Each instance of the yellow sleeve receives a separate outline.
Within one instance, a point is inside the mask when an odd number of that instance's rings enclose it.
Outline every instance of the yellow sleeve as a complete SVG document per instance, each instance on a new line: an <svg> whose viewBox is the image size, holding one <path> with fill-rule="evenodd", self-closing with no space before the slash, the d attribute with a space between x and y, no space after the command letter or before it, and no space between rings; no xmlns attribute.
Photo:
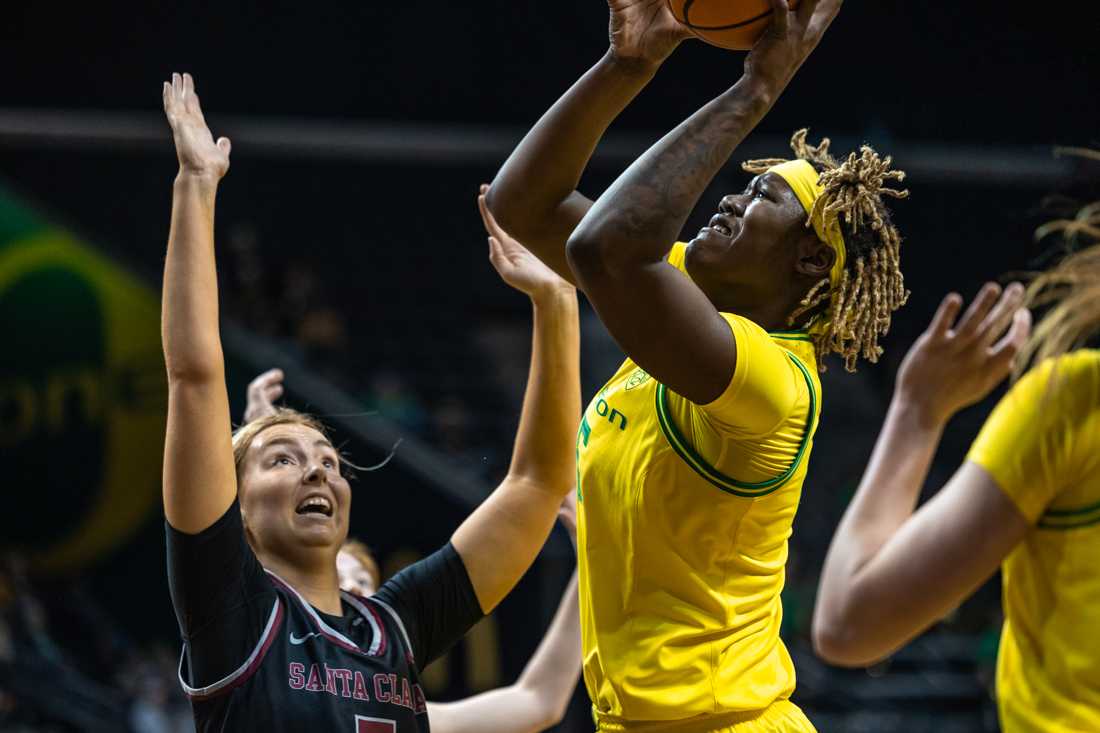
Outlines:
<svg viewBox="0 0 1100 733"><path fill-rule="evenodd" d="M687 244L683 242L676 242L672 247L667 258L668 263L685 274L687 274L685 261Z"/></svg>
<svg viewBox="0 0 1100 733"><path fill-rule="evenodd" d="M990 473L998 485L1030 522L1035 522L1064 488L1073 486L1078 480L1090 450L1098 450L1096 437L1088 435L1088 413L1095 403L1099 360L1084 351L1044 362L1031 370L1005 395L988 418L966 457Z"/></svg>
<svg viewBox="0 0 1100 733"><path fill-rule="evenodd" d="M720 313L730 326L736 345L736 362L735 371L725 391L715 400L700 407L709 418L729 431L742 437L757 437L773 433L798 404L801 393L807 391L805 380L795 373L796 368L787 355L785 350L773 342L766 331L752 321L733 314Z"/></svg>
<svg viewBox="0 0 1100 733"><path fill-rule="evenodd" d="M786 419L798 401L800 391L806 391L805 380L797 376L784 350L773 342L766 332L754 322L734 314L719 313L729 324L736 343L736 367L730 383L722 395L710 403L699 406L710 421L726 432L743 437L757 437L770 434ZM676 242L671 249L667 261L671 265L687 275L685 263L686 243Z"/></svg>

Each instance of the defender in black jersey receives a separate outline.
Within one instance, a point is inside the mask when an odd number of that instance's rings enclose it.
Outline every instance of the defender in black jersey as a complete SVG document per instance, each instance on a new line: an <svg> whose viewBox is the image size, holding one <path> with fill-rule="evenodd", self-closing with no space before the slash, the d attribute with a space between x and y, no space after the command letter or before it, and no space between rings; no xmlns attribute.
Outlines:
<svg viewBox="0 0 1100 733"><path fill-rule="evenodd" d="M574 433L579 414L578 329L575 291L520 247L490 237L490 259L507 282L531 296L535 317L532 369L510 469L501 485L459 528L441 550L397 575L368 599L339 591L335 557L347 534L352 492L340 469L340 457L316 420L287 409L254 421L231 434L218 322L213 223L217 184L228 169L229 141L210 136L189 76L174 75L162 92L181 167L175 183L162 304L162 334L169 387L164 479L170 587L184 643L180 674L200 731L327 731L410 733L429 730L419 673L501 600L529 567L548 535L561 501L574 485Z"/></svg>
<svg viewBox="0 0 1100 733"><path fill-rule="evenodd" d="M198 730L309 730L321 720L345 724L333 729L370 733L399 730L427 730L425 699L418 671L443 653L483 616L461 559L450 544L389 580L369 599L342 592L342 616L321 613L274 572L265 571L246 542L238 503L234 503L220 520L195 536L167 527L170 586L183 629L185 646L180 672L181 682L192 703Z"/></svg>

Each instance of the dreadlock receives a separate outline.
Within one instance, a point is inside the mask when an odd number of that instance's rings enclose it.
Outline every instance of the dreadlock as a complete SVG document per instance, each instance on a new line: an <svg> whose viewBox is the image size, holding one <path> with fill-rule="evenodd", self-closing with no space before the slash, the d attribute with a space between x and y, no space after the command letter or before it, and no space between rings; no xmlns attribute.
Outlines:
<svg viewBox="0 0 1100 733"><path fill-rule="evenodd" d="M815 283L788 321L793 326L800 317L820 311L821 326L811 330L820 369L825 370L824 357L831 352L842 355L847 371L854 372L859 357L875 364L882 352L877 340L888 332L893 312L903 305L909 297L900 268L900 236L884 203L884 198L906 199L908 191L886 187L888 181L904 181L904 172L890 169L892 157L881 157L867 144L839 164L829 151L830 140L825 137L817 147L806 143L807 129L801 129L792 136L791 147L796 157L810 163L820 175L819 183L824 189L807 217L806 226L811 227L815 217L839 221L848 254L846 266L835 289L827 278ZM757 175L787 161L779 158L746 161L742 168Z"/></svg>
<svg viewBox="0 0 1100 733"><path fill-rule="evenodd" d="M1081 208L1075 217L1053 221L1036 230L1036 238L1041 239L1051 234L1061 233L1071 254L1056 266L1036 277L1029 286L1026 299L1028 307L1050 308L1034 330L1015 364L1014 377L1018 378L1030 364L1063 354L1085 344L1100 331L1100 200ZM1100 153L1093 151L1074 151L1078 154L1100 158Z"/></svg>

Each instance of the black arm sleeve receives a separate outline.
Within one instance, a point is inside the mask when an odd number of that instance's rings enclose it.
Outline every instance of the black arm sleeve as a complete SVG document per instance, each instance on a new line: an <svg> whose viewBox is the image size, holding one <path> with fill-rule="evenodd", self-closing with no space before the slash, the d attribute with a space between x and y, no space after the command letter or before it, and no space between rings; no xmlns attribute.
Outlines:
<svg viewBox="0 0 1100 733"><path fill-rule="evenodd" d="M409 635L413 654L418 668L423 669L453 646L484 615L462 559L449 542L437 552L405 569L383 584L374 597L392 607L401 619Z"/></svg>
<svg viewBox="0 0 1100 733"><path fill-rule="evenodd" d="M200 533L192 535L176 530L166 522L168 574L170 592L186 650L185 672L192 687L211 685L232 673L249 657L259 640L276 601L276 594L272 584L246 541L239 505L235 500L224 516Z"/></svg>

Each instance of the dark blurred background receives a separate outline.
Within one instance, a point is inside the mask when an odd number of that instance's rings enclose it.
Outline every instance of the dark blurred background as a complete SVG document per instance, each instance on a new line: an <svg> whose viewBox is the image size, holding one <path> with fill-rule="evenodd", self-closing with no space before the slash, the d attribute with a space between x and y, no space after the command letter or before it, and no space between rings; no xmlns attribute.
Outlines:
<svg viewBox="0 0 1100 733"><path fill-rule="evenodd" d="M287 371L288 404L320 413L358 463L379 461L402 438L392 463L357 480L353 530L377 551L386 575L439 546L506 469L524 385L530 338L528 304L498 280L488 262L474 197L527 128L606 48L606 5L599 0L502 3L336 3L14 4L1 11L0 42L0 426L4 492L0 523L0 730L187 730L189 720L173 677L180 643L166 588L159 482L164 404L158 296L175 159L160 107L160 84L173 70L193 73L212 130L234 139L232 170L220 189L217 220L222 312L235 420L241 418L247 381L272 365ZM898 362L947 290L973 294L984 279L1046 265L1053 243L1033 241L1035 226L1096 196L1096 171L1053 149L1100 144L1096 4L1082 0L1050 6L850 0L822 43L737 158L787 154L786 139L799 126L833 138L836 152L869 141L909 172L911 198L894 206L912 298L895 322L882 362L849 376L835 362L824 377L824 412L791 548L783 630L799 670L798 701L822 731L996 731L991 682L1000 622L997 581L894 658L869 670L833 670L814 659L807 640L817 575L832 530L857 482L884 413ZM556 532L539 561L507 602L428 675L430 697L448 700L512 681L538 643L574 563L567 539ZM687 42L612 129L585 177L584 192L595 196L648 144L738 78L743 56ZM959 416L946 435L927 489L939 488L960 461L995 397ZM583 304L585 393L598 389L622 356ZM746 181L732 163L707 193L685 231L694 231L722 194ZM582 688L559 730L592 730Z"/></svg>

